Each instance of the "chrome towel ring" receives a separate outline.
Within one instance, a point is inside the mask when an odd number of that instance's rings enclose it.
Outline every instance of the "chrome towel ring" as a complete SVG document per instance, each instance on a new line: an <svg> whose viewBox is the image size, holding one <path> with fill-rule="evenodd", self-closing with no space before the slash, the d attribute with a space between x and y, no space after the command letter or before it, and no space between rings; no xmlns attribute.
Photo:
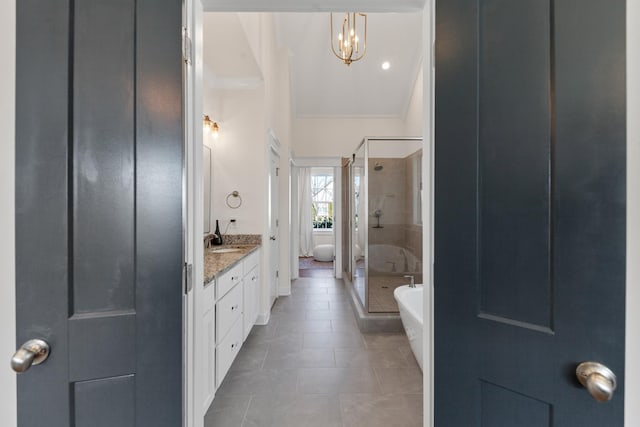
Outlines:
<svg viewBox="0 0 640 427"><path fill-rule="evenodd" d="M242 204L242 199L238 191L234 191L230 193L229 193L226 198L226 203L230 208L235 209L239 208Z"/></svg>

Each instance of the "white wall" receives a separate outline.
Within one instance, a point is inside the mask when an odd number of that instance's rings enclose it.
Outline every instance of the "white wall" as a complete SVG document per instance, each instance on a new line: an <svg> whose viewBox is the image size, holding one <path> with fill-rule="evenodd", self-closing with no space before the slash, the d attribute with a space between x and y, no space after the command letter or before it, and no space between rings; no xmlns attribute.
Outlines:
<svg viewBox="0 0 640 427"><path fill-rule="evenodd" d="M423 136L424 118L423 111L424 113L424 86L423 88L424 72L423 65L420 70L416 79L413 91L404 120L404 135L409 136L414 136L419 137Z"/></svg>
<svg viewBox="0 0 640 427"><path fill-rule="evenodd" d="M416 79L410 101L404 118L390 118L386 117L378 118L352 117L348 118L328 117L308 118L304 117L293 119L293 149L295 157L345 157L350 155L365 136L414 137L423 137L424 105L423 69L421 68Z"/></svg>
<svg viewBox="0 0 640 427"><path fill-rule="evenodd" d="M264 82L260 89L239 91L212 91L204 95L205 115L209 110L215 111L220 127L220 137L216 140L209 140L213 153L213 178L212 195L214 220L219 219L223 234L232 218L238 220L227 229L228 234L261 234L265 243L269 235L268 212L268 192L267 183L269 154L267 148L267 133L272 130L280 144L279 230L280 250L278 268L280 272L279 294L290 294L290 247L285 243L290 241L289 189L291 125L291 109L288 52L277 45L274 18L272 14L252 13L242 13L238 17ZM235 190L239 191L243 200L242 207L232 210L226 204L226 195ZM265 274L271 270L268 264L270 258L268 246L264 244L262 270ZM268 292L263 292L261 315L266 316L268 312Z"/></svg>
<svg viewBox="0 0 640 427"><path fill-rule="evenodd" d="M627 7L627 190L627 300L625 384L625 426L630 427L638 425L640 418L640 367L637 363L640 359L640 284L640 168L640 88L640 28L637 24L640 20L640 2L636 0L627 0Z"/></svg>
<svg viewBox="0 0 640 427"><path fill-rule="evenodd" d="M218 118L220 130L218 139L207 136L204 141L212 148L212 231L214 228L216 219L220 220L221 233L224 233L230 219L236 219L236 223L226 231L231 234L264 234L263 213L266 214L266 195L263 187L258 183L263 183L267 174L263 152L265 141L264 114L264 89L239 91L214 91L207 93L204 99L204 115L210 110L212 101L222 103L224 113ZM238 191L242 200L242 205L236 209L229 208L226 203L227 195L234 191Z"/></svg>
<svg viewBox="0 0 640 427"><path fill-rule="evenodd" d="M15 375L9 368L9 361L15 349L15 236L14 205L15 96L15 1L4 1L0 10L0 55L3 59L0 64L0 93L4 94L0 99L0 139L0 218L0 326L0 376L0 411L3 426L16 426L16 382Z"/></svg>
<svg viewBox="0 0 640 427"><path fill-rule="evenodd" d="M296 118L293 122L293 148L295 157L347 157L352 154L365 136L404 136L404 121L399 118L357 118Z"/></svg>

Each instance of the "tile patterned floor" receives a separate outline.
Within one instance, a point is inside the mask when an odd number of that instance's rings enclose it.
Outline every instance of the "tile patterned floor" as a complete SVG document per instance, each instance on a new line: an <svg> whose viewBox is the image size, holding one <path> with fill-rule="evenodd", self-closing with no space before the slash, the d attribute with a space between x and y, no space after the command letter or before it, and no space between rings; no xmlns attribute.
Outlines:
<svg viewBox="0 0 640 427"><path fill-rule="evenodd" d="M334 269L299 269L299 277L304 278L316 277L325 278L331 278L335 277Z"/></svg>
<svg viewBox="0 0 640 427"><path fill-rule="evenodd" d="M269 326L255 326L217 393L214 401L205 418L205 427L422 427L422 374L410 350L405 334L362 334L358 328L342 281L331 278L300 278L292 283L292 296L279 298L273 309Z"/></svg>
<svg viewBox="0 0 640 427"><path fill-rule="evenodd" d="M369 275L369 311L378 313L382 312L387 313L396 313L400 311L393 295L394 290L398 287L408 284L409 280L404 278L401 276L375 276Z"/></svg>

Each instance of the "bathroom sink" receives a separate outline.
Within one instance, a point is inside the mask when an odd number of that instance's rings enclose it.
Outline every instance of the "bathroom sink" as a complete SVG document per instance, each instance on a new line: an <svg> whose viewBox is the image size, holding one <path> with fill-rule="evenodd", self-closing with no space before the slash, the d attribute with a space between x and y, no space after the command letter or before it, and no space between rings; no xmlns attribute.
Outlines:
<svg viewBox="0 0 640 427"><path fill-rule="evenodd" d="M213 249L209 251L212 253L220 254L223 253L233 253L242 251L242 249L236 248L221 248L217 249Z"/></svg>

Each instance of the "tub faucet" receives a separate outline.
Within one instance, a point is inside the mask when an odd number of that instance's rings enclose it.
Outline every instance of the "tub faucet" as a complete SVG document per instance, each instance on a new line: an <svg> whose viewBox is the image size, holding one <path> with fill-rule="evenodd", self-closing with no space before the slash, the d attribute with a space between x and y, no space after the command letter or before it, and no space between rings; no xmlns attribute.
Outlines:
<svg viewBox="0 0 640 427"><path fill-rule="evenodd" d="M386 261L386 264L391 264L391 272L396 272L396 263L392 261Z"/></svg>
<svg viewBox="0 0 640 427"><path fill-rule="evenodd" d="M410 288L414 288L416 287L415 282L415 277L412 275L405 275L404 278L410 279L410 283L409 286Z"/></svg>
<svg viewBox="0 0 640 427"><path fill-rule="evenodd" d="M403 247L400 251L403 257L404 263L404 267L403 271L405 272L409 272L408 257L406 252L404 248Z"/></svg>

